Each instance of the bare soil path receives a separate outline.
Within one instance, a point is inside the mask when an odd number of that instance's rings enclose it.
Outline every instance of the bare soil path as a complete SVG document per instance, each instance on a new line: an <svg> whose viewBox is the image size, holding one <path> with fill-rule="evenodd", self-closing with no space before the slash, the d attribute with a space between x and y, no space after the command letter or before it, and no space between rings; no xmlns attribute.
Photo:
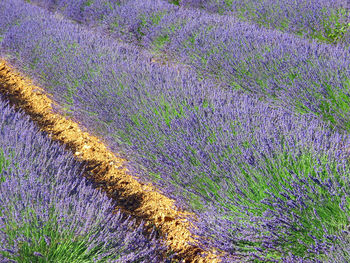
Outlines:
<svg viewBox="0 0 350 263"><path fill-rule="evenodd" d="M209 252L189 243L195 241L189 230L190 224L183 216L195 216L177 209L174 205L174 201L161 194L152 184L143 184L137 181L123 166L126 160L119 158L112 152L97 138L82 130L83 126L54 112L52 106L57 104L48 97L43 89L34 85L30 79L18 71L6 61L0 58L0 91L16 109L21 109L45 132L55 141L58 141L72 151L78 160L86 162L87 166L85 176L93 180L101 190L116 201L116 211L120 209L125 213L139 220L144 220L149 227L156 226L159 230L161 236L165 238L169 249L178 253L179 262L211 263L220 262L218 254L214 249Z"/></svg>

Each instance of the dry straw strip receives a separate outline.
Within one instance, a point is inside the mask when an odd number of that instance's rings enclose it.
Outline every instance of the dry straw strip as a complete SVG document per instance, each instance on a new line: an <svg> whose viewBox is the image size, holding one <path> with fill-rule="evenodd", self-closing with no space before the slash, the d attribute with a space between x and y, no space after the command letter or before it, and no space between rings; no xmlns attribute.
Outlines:
<svg viewBox="0 0 350 263"><path fill-rule="evenodd" d="M150 184L143 184L139 182L129 174L127 169L122 166L127 161L117 157L97 138L81 130L82 126L54 112L52 106L57 104L46 95L44 90L34 85L30 79L17 71L6 61L0 58L0 91L12 105L28 114L35 123L55 141L59 142L74 153L76 158L87 163L87 171L85 175L93 180L110 197L117 201L116 211L120 209L127 214L139 220L144 220L147 226L156 226L164 238L166 234L166 241L170 249L178 253L182 262L214 263L220 261L214 250L211 252L207 252L200 248L188 243L195 242L189 230L189 222L183 219L184 215L193 215L176 209L173 200L166 197L160 193Z"/></svg>

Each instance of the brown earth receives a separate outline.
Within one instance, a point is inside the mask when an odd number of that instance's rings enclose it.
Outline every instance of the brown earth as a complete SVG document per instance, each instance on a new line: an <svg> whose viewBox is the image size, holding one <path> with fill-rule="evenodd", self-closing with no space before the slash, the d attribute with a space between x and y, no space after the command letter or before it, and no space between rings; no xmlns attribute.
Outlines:
<svg viewBox="0 0 350 263"><path fill-rule="evenodd" d="M59 142L72 151L77 159L87 163L85 176L94 181L99 188L116 201L115 211L120 210L138 220L144 220L149 228L155 225L161 235L165 240L170 250L178 253L177 262L196 262L200 263L208 262L212 263L219 262L218 252L214 249L209 252L189 243L195 241L189 230L191 224L183 217L188 216L196 217L192 214L179 210L174 206L174 201L161 194L153 185L138 182L123 165L127 161L118 157L112 152L97 138L82 130L83 126L54 112L52 106L57 104L47 96L44 90L34 85L30 79L18 71L6 61L0 58L0 91L16 109L21 109L45 132L55 141Z"/></svg>

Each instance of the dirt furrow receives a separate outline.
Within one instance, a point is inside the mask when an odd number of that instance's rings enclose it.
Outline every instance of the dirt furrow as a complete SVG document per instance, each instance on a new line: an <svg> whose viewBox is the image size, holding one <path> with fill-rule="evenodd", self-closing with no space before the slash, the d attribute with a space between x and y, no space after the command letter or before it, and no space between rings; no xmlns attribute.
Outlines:
<svg viewBox="0 0 350 263"><path fill-rule="evenodd" d="M189 222L182 217L195 215L176 209L174 201L161 194L153 185L138 182L123 165L127 161L118 157L112 152L97 138L84 131L83 126L54 112L52 106L56 103L48 97L43 89L34 85L31 80L12 66L6 61L0 58L0 92L18 109L24 110L38 126L54 140L63 144L75 154L76 158L87 163L86 176L93 180L108 196L117 201L116 211L120 209L124 212L139 220L144 220L148 226L156 226L166 241L170 249L178 253L180 262L220 262L215 250L209 252L188 243L195 242L189 230Z"/></svg>

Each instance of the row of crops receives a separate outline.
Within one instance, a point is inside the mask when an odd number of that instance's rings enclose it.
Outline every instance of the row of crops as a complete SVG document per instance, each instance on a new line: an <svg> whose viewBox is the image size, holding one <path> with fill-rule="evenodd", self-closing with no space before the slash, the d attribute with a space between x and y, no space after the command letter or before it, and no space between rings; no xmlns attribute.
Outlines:
<svg viewBox="0 0 350 263"><path fill-rule="evenodd" d="M248 260L287 262L347 262L349 258L348 237L350 198L348 149L350 122L350 51L350 15L344 1L272 1L268 0L254 1L212 1L90 0L73 1L57 0L5 0L0 3L0 50L3 56L17 65L39 82L62 107L57 110L79 121L93 133L103 138L114 151L123 153L129 160L129 169L143 181L151 181L161 189L164 194L177 200L177 206L195 212L202 219L194 233L201 236L201 246L218 248L229 255L239 255ZM228 257L222 261L232 262Z"/></svg>
<svg viewBox="0 0 350 263"><path fill-rule="evenodd" d="M169 2L175 5L187 6L201 8L211 13L227 14L231 14L239 18L244 21L248 21L269 28L278 29L279 31L292 33L298 36L311 38L319 40L323 42L332 43L338 42L343 39L349 28L348 13L349 5L348 1L340 0L329 1L325 0L316 0L302 1L296 0L288 1L260 0L256 1L244 0L226 0L222 1L216 0L186 0L180 1L169 0Z"/></svg>
<svg viewBox="0 0 350 263"><path fill-rule="evenodd" d="M67 153L64 148L44 134L22 112L17 112L12 108L1 97L0 104L0 222L0 262L156 262L161 262L162 254L165 250L165 246L156 237L154 232L147 236L143 225L138 225L130 219L125 220L121 212L112 213L114 206L112 200L94 188L92 184L83 177L84 166L73 159L73 155Z"/></svg>

